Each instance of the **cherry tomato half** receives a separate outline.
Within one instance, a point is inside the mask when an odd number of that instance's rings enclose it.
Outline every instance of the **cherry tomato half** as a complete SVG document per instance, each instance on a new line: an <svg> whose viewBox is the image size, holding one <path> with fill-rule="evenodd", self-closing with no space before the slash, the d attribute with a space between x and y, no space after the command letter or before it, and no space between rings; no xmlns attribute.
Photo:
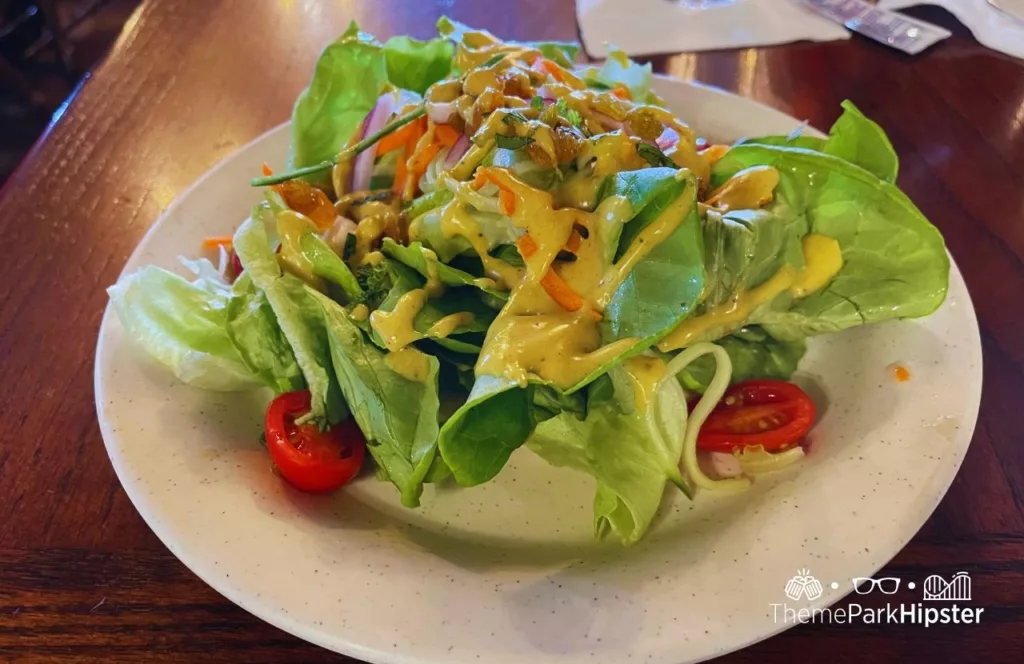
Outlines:
<svg viewBox="0 0 1024 664"><path fill-rule="evenodd" d="M358 474L365 456L365 440L354 420L347 420L325 432L310 424L296 424L296 418L309 412L311 405L311 396L308 390L281 394L272 401L267 410L265 420L265 430L268 449L282 476L295 488L312 493L324 493L332 491L348 483Z"/></svg>
<svg viewBox="0 0 1024 664"><path fill-rule="evenodd" d="M720 402L707 418L698 435L697 448L710 451L727 452L753 445L760 445L768 452L776 452L796 445L810 429L814 421L816 412L813 402L803 390L793 383L770 380L752 380L739 383L729 388Z"/></svg>

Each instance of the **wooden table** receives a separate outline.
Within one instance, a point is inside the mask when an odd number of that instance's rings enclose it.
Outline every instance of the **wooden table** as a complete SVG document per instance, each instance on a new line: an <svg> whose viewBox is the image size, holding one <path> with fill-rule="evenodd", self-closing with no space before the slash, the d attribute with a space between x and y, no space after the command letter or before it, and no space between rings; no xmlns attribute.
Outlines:
<svg viewBox="0 0 1024 664"><path fill-rule="evenodd" d="M420 0L208 2L150 0L132 17L112 52L6 185L0 196L0 234L8 250L0 285L0 406L5 424L0 445L0 662L340 662L346 659L303 643L238 609L199 581L161 545L130 504L106 458L95 416L92 387L93 351L106 293L138 239L179 193L212 165L257 135L287 119L294 99L306 83L319 50L353 19L379 36L407 33L426 38L441 12L512 38L577 38L571 1L427 2ZM1024 308L1024 64L986 50L960 31L956 37L913 59L864 40L656 58L659 69L738 92L828 128L847 97L887 129L903 162L900 184L944 234L971 290L981 326L985 360L984 400L973 444L956 481L933 517L885 571L916 578L965 570L973 577L975 604L987 607L981 626L800 627L727 658L733 661L1020 661L1024 634Z"/></svg>

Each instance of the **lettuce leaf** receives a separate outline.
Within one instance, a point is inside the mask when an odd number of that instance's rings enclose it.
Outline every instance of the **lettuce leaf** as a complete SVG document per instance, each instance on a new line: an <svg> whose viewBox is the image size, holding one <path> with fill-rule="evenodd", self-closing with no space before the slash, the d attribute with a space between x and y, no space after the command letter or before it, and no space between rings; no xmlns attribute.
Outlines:
<svg viewBox="0 0 1024 664"><path fill-rule="evenodd" d="M406 36L397 36L389 39L384 46L387 76L391 83L401 88L423 94L430 85L446 77L450 73L454 49L450 40L438 38L423 42Z"/></svg>
<svg viewBox="0 0 1024 664"><path fill-rule="evenodd" d="M425 337L432 326L445 316L465 312L473 314L473 321L458 328L447 338L429 337L435 343L456 352L474 354L479 353L481 347L467 340L460 339L458 335L476 332L485 332L496 315L495 311L484 304L474 292L463 289L451 289L445 291L440 297L428 299L413 320L413 328ZM385 312L393 310L400 298L410 291L424 286L425 280L416 271L397 261L387 260L386 264L392 280L392 288L378 309ZM372 337L378 346L383 347L383 342L374 330Z"/></svg>
<svg viewBox="0 0 1024 664"><path fill-rule="evenodd" d="M291 126L292 138L287 166L289 170L313 165L335 158L357 130L376 103L388 80L385 50L369 35L361 32L354 21L338 40L326 47L319 57L311 83L298 97L292 112ZM330 181L330 169L307 177L310 182L319 185L327 185Z"/></svg>
<svg viewBox="0 0 1024 664"><path fill-rule="evenodd" d="M757 144L810 149L839 157L872 173L885 182L895 183L898 173L898 157L891 143L881 127L869 119L848 99L841 104L844 111L831 128L827 139L805 135L799 130L785 136L769 136L739 140L736 145Z"/></svg>
<svg viewBox="0 0 1024 664"><path fill-rule="evenodd" d="M413 242L408 245L401 245L389 238L385 238L382 245L381 251L387 256L417 271L424 277L428 277L428 261L423 252L424 244L417 242ZM503 301L508 300L508 293L497 289L481 287L477 281L477 277L438 260L436 264L437 275L441 282L448 286L465 286L475 288Z"/></svg>
<svg viewBox="0 0 1024 664"><path fill-rule="evenodd" d="M806 351L806 342L802 339L787 341L776 340L756 325L740 330L715 342L728 353L732 362L731 384L753 379L789 380ZM716 368L713 356L705 355L690 363L680 375L680 381L685 389L702 393L713 378Z"/></svg>
<svg viewBox="0 0 1024 664"><path fill-rule="evenodd" d="M948 284L949 259L941 235L899 189L862 168L833 155L796 148L750 144L731 149L713 168L713 185L719 185L740 170L759 164L777 167L781 177L774 201L766 210L789 233L800 236L812 231L836 239L840 245L845 265L823 290L796 301L785 293L757 311L745 323L762 325L770 335L779 339L794 339L884 320L923 316L932 313L944 300ZM728 269L736 273L744 267L734 262Z"/></svg>
<svg viewBox="0 0 1024 664"><path fill-rule="evenodd" d="M263 217L266 207L260 204L235 233L233 244L239 258L254 286L264 292L267 300L277 319L277 323L292 349L295 359L305 378L311 393L311 417L319 423L334 424L346 418L348 412L337 381L331 369L330 348L319 307L301 280L289 274L283 273L272 250Z"/></svg>
<svg viewBox="0 0 1024 664"><path fill-rule="evenodd" d="M337 380L355 419L368 442L368 449L388 478L400 490L403 506L418 507L424 480L434 464L438 434L438 375L439 363L436 357L426 356L429 369L424 382L407 379L389 367L386 360L387 353L370 343L342 307L329 298L308 287L304 287L307 295L317 308L329 345L329 353ZM434 477L442 477L445 471L435 466Z"/></svg>
<svg viewBox="0 0 1024 664"><path fill-rule="evenodd" d="M567 412L539 424L526 446L553 465L573 468L594 477L597 481L594 504L595 532L599 537L610 530L623 544L633 544L643 536L658 511L667 481L682 481L678 465L682 451L683 433L677 423L687 407L680 390L660 390L656 396L657 406L648 403L647 408L656 408L655 418L648 418L644 411L633 406L632 390L618 387L614 398L590 404L584 421ZM617 367L614 371L629 374L627 367ZM659 432L652 432L652 426L661 427Z"/></svg>
<svg viewBox="0 0 1024 664"><path fill-rule="evenodd" d="M226 331L244 364L263 383L279 394L305 388L306 382L289 343L277 322L277 318L264 292L255 286L247 273L243 272L233 286L234 295L227 307Z"/></svg>
<svg viewBox="0 0 1024 664"><path fill-rule="evenodd" d="M171 369L179 380L197 387L215 390L238 390L258 387L261 378L252 371L233 343L227 328L230 307L234 296L226 283L202 276L192 281L158 267L148 266L123 277L114 285L107 289L112 306L129 338L156 360Z"/></svg>
<svg viewBox="0 0 1024 664"><path fill-rule="evenodd" d="M629 90L633 99L642 102L649 101L653 79L652 65L648 63L641 65L630 59L623 50L612 47L604 63L598 68L590 68L584 72L584 79L590 86L610 89L624 84Z"/></svg>

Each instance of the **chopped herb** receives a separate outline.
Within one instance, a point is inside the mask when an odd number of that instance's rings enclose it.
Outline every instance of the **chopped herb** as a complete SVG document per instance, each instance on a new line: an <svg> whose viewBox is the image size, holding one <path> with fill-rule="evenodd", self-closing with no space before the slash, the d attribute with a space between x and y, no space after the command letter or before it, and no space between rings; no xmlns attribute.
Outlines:
<svg viewBox="0 0 1024 664"><path fill-rule="evenodd" d="M521 137L517 136L512 136L496 135L495 140L498 148L510 150L516 150L524 147L534 142L533 138L526 136Z"/></svg>
<svg viewBox="0 0 1024 664"><path fill-rule="evenodd" d="M569 109L567 102L564 98L558 100L556 104L556 110L558 114L564 117Z"/></svg>
<svg viewBox="0 0 1024 664"><path fill-rule="evenodd" d="M544 105L544 99L540 95L536 95L531 99L530 108L536 110L542 110Z"/></svg>
<svg viewBox="0 0 1024 664"><path fill-rule="evenodd" d="M513 122L519 122L524 123L529 122L528 118L518 111L513 110L507 112L502 119L505 124L511 126Z"/></svg>
<svg viewBox="0 0 1024 664"><path fill-rule="evenodd" d="M565 119L572 125L577 128L584 128L584 121L582 115L577 111L573 109L569 109L565 115Z"/></svg>
<svg viewBox="0 0 1024 664"><path fill-rule="evenodd" d="M676 168L676 164L668 157L656 146L641 142L636 145L636 150L639 156L646 160L651 166L658 167L667 167Z"/></svg>
<svg viewBox="0 0 1024 664"><path fill-rule="evenodd" d="M487 68L499 63L505 59L507 53L502 52L494 55L486 61L479 67L483 68Z"/></svg>

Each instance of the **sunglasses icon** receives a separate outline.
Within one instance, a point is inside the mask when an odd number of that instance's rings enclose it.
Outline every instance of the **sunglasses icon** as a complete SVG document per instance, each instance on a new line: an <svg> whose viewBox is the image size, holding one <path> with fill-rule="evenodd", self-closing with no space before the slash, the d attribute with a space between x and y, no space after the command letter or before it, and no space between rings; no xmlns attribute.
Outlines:
<svg viewBox="0 0 1024 664"><path fill-rule="evenodd" d="M857 594L865 595L870 593L877 588L882 593L888 595L895 594L899 589L901 579L894 577L887 577L879 579L860 577L852 578L853 588Z"/></svg>

